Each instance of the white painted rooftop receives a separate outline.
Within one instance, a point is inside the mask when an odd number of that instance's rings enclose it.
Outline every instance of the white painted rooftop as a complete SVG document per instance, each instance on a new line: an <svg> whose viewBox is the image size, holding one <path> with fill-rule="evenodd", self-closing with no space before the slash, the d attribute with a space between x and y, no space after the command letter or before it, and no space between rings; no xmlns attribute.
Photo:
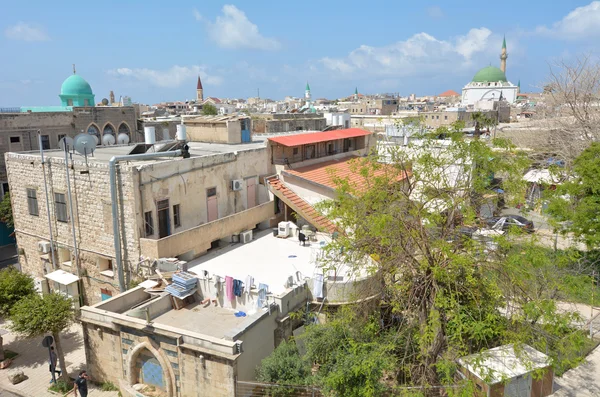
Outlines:
<svg viewBox="0 0 600 397"><path fill-rule="evenodd" d="M289 276L293 276L295 283L303 283L306 278L312 278L316 274L322 274L323 270L316 260L321 250L321 243L326 244L331 241L330 236L317 233L318 242L311 242L304 246L300 245L298 239L295 235L286 239L274 237L270 229L255 234L252 243L235 243L188 262L188 271L201 275L207 270L210 276L215 275L222 277L228 276L244 281L248 275L254 277L254 285L267 284L271 293L278 296L287 292L286 283ZM350 271L349 267L342 264L337 264L336 275L344 277L343 282L347 282L352 276L358 276Z"/></svg>
<svg viewBox="0 0 600 397"><path fill-rule="evenodd" d="M544 354L527 345L522 345L516 352L513 345L505 345L465 357L458 360L460 364L486 383L491 385L526 374L551 365L550 358Z"/></svg>

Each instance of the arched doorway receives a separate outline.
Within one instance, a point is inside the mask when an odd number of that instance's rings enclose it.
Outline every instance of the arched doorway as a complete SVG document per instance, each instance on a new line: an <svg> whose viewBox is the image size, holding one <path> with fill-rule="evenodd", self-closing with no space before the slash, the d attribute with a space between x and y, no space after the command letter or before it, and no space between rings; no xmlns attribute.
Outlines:
<svg viewBox="0 0 600 397"><path fill-rule="evenodd" d="M124 122L123 122L119 125L118 132L119 134L124 133L129 135L130 133L130 129L128 125Z"/></svg>
<svg viewBox="0 0 600 397"><path fill-rule="evenodd" d="M95 124L93 124L93 123L89 125L87 131L88 134L94 136L96 140L96 144L98 144L100 140L100 131L99 127Z"/></svg>
<svg viewBox="0 0 600 397"><path fill-rule="evenodd" d="M139 344L132 349L127 358L127 362L128 374L130 386L141 383L149 386L154 389L153 395L159 397L173 397L175 394L173 385L175 378L170 363L150 342L146 341Z"/></svg>
<svg viewBox="0 0 600 397"><path fill-rule="evenodd" d="M104 127L102 133L103 136L107 134L113 135L114 137L115 133L115 129L113 125L109 123L107 123Z"/></svg>

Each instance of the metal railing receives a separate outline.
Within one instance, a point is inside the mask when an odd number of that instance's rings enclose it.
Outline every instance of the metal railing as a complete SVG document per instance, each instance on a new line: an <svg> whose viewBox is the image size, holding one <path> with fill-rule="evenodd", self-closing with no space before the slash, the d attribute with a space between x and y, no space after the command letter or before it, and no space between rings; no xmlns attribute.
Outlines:
<svg viewBox="0 0 600 397"><path fill-rule="evenodd" d="M21 113L21 109L18 107L0 107L0 113Z"/></svg>
<svg viewBox="0 0 600 397"><path fill-rule="evenodd" d="M251 397L258 396L281 397L324 397L319 388L309 386L287 385L255 382L241 381L236 381L236 397Z"/></svg>

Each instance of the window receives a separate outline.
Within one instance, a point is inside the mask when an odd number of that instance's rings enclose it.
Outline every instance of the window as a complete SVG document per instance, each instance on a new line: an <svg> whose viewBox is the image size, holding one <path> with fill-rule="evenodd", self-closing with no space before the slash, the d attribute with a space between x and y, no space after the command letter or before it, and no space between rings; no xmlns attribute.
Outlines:
<svg viewBox="0 0 600 397"><path fill-rule="evenodd" d="M84 106L89 106L89 100L88 99L84 99Z"/></svg>
<svg viewBox="0 0 600 397"><path fill-rule="evenodd" d="M39 210L38 206L37 193L36 189L31 188L27 188L27 197L29 214L35 216L39 216Z"/></svg>
<svg viewBox="0 0 600 397"><path fill-rule="evenodd" d="M71 262L72 260L71 255L71 251L67 248L59 247L58 250L58 260L61 265L67 266L71 266Z"/></svg>
<svg viewBox="0 0 600 397"><path fill-rule="evenodd" d="M448 116L446 114L444 117L445 120L448 120Z"/></svg>
<svg viewBox="0 0 600 397"><path fill-rule="evenodd" d="M152 212L150 211L144 213L145 225L145 234L146 236L150 236L154 234L154 229L152 216Z"/></svg>
<svg viewBox="0 0 600 397"><path fill-rule="evenodd" d="M299 151L297 147L295 148L293 148L293 155L297 155Z"/></svg>
<svg viewBox="0 0 600 397"><path fill-rule="evenodd" d="M60 134L59 133L58 138L59 143L61 140L62 139L66 137L66 135L64 134Z"/></svg>
<svg viewBox="0 0 600 397"><path fill-rule="evenodd" d="M9 193L10 189L8 182L3 182L2 185L2 193L1 191L2 196L3 198L5 194Z"/></svg>
<svg viewBox="0 0 600 397"><path fill-rule="evenodd" d="M216 191L216 187L212 188L207 189L207 197L211 197L216 196L217 192Z"/></svg>
<svg viewBox="0 0 600 397"><path fill-rule="evenodd" d="M49 135L41 135L42 149L47 150L51 149L50 148L50 142Z"/></svg>
<svg viewBox="0 0 600 397"><path fill-rule="evenodd" d="M102 257L98 257L97 262L98 269L103 275L104 273L105 272L112 272L113 270L113 264L112 259ZM110 275L112 276L114 274L104 274L106 275Z"/></svg>
<svg viewBox="0 0 600 397"><path fill-rule="evenodd" d="M16 136L12 136L11 138L10 136L10 143L20 143L20 137Z"/></svg>
<svg viewBox="0 0 600 397"><path fill-rule="evenodd" d="M181 225L180 210L180 206L178 203L177 205L173 205L173 216L174 226L176 227L180 227Z"/></svg>
<svg viewBox="0 0 600 397"><path fill-rule="evenodd" d="M67 106L73 106L73 101L72 99L68 99L67 102Z"/></svg>
<svg viewBox="0 0 600 397"><path fill-rule="evenodd" d="M64 193L55 193L54 196L55 206L56 220L62 222L68 222L66 197Z"/></svg>

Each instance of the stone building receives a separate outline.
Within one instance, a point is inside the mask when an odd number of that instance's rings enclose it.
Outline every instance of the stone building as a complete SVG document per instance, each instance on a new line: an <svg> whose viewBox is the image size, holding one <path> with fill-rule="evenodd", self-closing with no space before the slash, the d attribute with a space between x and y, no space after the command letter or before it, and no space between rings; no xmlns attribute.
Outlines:
<svg viewBox="0 0 600 397"><path fill-rule="evenodd" d="M126 282L136 278L141 265L158 258L179 256L192 259L210 249L211 244L269 219L274 213L265 187L259 184L259 177L271 173L263 141L243 145L221 145L189 142L190 158L163 158L136 161L134 157L118 165L118 196L119 230L122 243L122 263L117 262L114 241L109 161L113 157L168 149L164 143L149 145L144 144L98 148L92 157L73 156L70 168L73 216L70 216L65 171L64 152L57 150L46 151L46 164L43 168L38 152L6 154L9 183L13 186L11 195L17 241L22 251L19 260L22 270L39 278L58 270L70 272L80 277L81 303L93 303L109 297L119 290L119 271ZM44 171L47 179L52 237L49 232L43 176ZM73 226L76 234L77 249L73 240ZM50 253L54 252L54 267ZM52 241L55 250L49 249Z"/></svg>
<svg viewBox="0 0 600 397"><path fill-rule="evenodd" d="M364 267L349 266L338 259L334 268L323 269L323 263L331 259L326 248L337 231L335 224L315 210L314 203L335 197L334 177L329 173L331 168L349 178L350 183L364 183L364 177L353 171L352 162L369 151L373 137L368 131L337 130L328 132L277 135L269 138L261 153L270 171L262 181L275 200L257 206L267 209L261 216L277 226L277 236L270 231L251 227L258 222L250 210L236 213L244 217L245 238L234 239L202 256L194 257L207 247L198 246L200 240L208 241L207 234L213 238L228 227L226 222L204 225L195 231L186 231L167 237L162 245L160 240L140 239L141 251L157 257L170 256L192 249L187 262L187 276L194 280L194 290L185 301L176 304L169 290L161 291L153 280L145 280L140 286L81 310L88 369L93 379L117 383L125 396L139 396L133 386L142 383L153 386L167 397L209 396L235 396L239 381L254 381L256 367L283 340L302 330L303 321L289 314L305 307L331 309L360 300L377 304L380 294L380 277L365 270L373 264L371 258L364 258ZM286 153L305 152L307 145L318 145L315 156L291 158L287 165L279 160ZM243 291L230 297L226 289L228 277L243 283ZM237 153L240 169L247 170L252 166ZM300 230L311 238L305 244L298 244ZM322 151L331 145L340 147L339 152ZM152 176L158 170L154 162ZM211 168L210 172L220 174L219 170ZM405 177L398 181L403 186ZM349 145L344 139L352 139Z"/></svg>
<svg viewBox="0 0 600 397"><path fill-rule="evenodd" d="M267 134L296 131L323 131L326 127L326 120L322 114L310 113L283 113L279 114L268 114L252 115L252 134Z"/></svg>
<svg viewBox="0 0 600 397"><path fill-rule="evenodd" d="M37 130L41 132L43 149L57 149L59 140L65 136L73 137L82 132L95 136L98 143L116 142L118 134L127 134L131 143L140 141L137 131L136 113L134 107L120 107L94 106L94 95L90 86L81 76L74 74L63 82L60 95L62 106L32 107L22 107L9 112L0 112L0 182L3 188L2 195L8 190L6 171L4 160L4 153L39 150ZM106 138L109 134L114 139Z"/></svg>

